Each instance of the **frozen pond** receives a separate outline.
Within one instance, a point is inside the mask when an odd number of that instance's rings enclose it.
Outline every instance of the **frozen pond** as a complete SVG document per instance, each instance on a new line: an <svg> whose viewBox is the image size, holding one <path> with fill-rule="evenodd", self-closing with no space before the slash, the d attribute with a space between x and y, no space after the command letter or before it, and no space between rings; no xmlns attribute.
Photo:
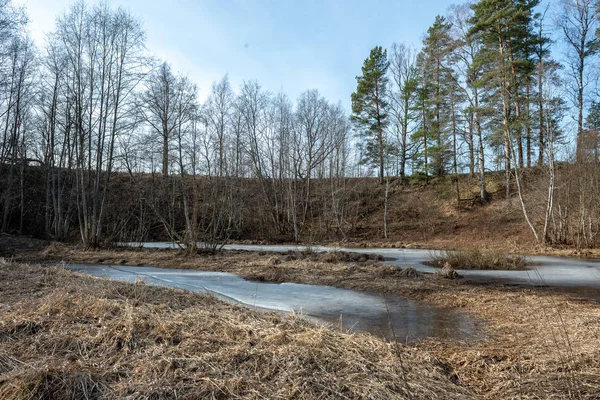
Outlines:
<svg viewBox="0 0 600 400"><path fill-rule="evenodd" d="M400 341L413 341L429 337L463 339L475 336L477 322L464 313L438 307L429 303L419 302L396 296L387 296L323 286L283 283L279 284L248 281L234 274L183 269L167 269L163 268L75 264L66 266L70 269L87 273L99 277L132 282L138 277L150 284L162 286L180 288L196 292L213 294L227 301L241 304L261 310L287 312L299 312L312 319L354 331L364 331Z"/></svg>
<svg viewBox="0 0 600 400"><path fill-rule="evenodd" d="M531 264L529 269L520 271L458 270L459 274L472 280L483 282L494 282L524 285L546 286L570 288L600 289L600 261L575 258L569 258L542 256L527 257ZM388 260L383 263L401 267L412 266L423 272L433 272L437 269L427 265L432 255L441 253L439 251L419 249L375 248L354 248L311 246L311 251L346 251L367 254L380 254ZM304 246L276 245L247 245L232 244L224 246L224 249L235 250L282 252L291 251L302 251L308 248ZM141 245L147 248L170 248L177 247L173 244L166 242L148 242Z"/></svg>

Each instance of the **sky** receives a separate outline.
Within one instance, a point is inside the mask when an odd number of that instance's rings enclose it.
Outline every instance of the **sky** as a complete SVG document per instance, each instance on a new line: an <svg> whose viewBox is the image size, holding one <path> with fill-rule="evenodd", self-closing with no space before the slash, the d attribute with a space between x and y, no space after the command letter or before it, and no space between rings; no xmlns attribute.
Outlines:
<svg viewBox="0 0 600 400"><path fill-rule="evenodd" d="M244 80L256 80L263 88L272 92L284 91L291 99L295 99L305 90L316 89L332 103L341 102L349 112L351 94L356 88L356 76L360 74L362 64L372 48L379 45L389 48L392 43L399 41L419 47L423 36L438 14L444 15L448 7L458 1L444 0L244 0L110 0L109 5L124 7L142 21L147 35L147 47L156 56L170 63L174 70L190 77L199 86L199 95L201 102L209 95L212 82L220 80L226 73L236 92ZM40 47L44 46L46 34L53 30L56 17L67 11L74 0L15 0L15 4L25 6L30 20L28 28L34 40Z"/></svg>

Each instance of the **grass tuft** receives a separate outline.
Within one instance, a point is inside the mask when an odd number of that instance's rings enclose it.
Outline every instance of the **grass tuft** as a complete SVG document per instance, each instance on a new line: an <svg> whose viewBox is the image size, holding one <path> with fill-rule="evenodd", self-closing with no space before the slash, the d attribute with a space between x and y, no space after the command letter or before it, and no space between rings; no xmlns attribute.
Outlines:
<svg viewBox="0 0 600 400"><path fill-rule="evenodd" d="M522 270L526 269L527 263L526 257L520 255L516 255L493 251L468 250L470 251L446 251L439 255L433 255L431 264L440 268L447 267L456 270Z"/></svg>

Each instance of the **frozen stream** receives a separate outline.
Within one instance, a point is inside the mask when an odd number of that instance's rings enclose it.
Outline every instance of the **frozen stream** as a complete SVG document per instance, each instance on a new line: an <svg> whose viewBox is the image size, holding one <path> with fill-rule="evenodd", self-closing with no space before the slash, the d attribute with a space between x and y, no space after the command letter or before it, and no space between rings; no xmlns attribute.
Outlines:
<svg viewBox="0 0 600 400"><path fill-rule="evenodd" d="M280 284L248 281L234 274L183 269L167 269L151 267L114 266L98 265L70 265L69 268L100 277L128 281L140 278L151 284L185 289L196 292L213 294L225 300L261 310L285 312L299 312L313 319L356 331L366 331L402 341L412 341L430 337L462 339L478 335L479 322L464 313L397 296L381 296L377 294L321 286L286 283ZM566 289L590 296L600 298L600 261L582 259L535 256L529 257L530 265L529 270L517 271L492 271L458 270L459 274L473 281L522 285L536 285ZM310 246L311 251L343 251L382 255L386 259L385 263L399 267L412 266L423 272L433 272L437 269L426 264L437 251L418 249L340 248L317 246ZM308 247L283 245L248 245L230 244L224 249L273 252L304 251ZM165 242L153 242L140 244L123 244L150 248L173 248L178 246Z"/></svg>
<svg viewBox="0 0 600 400"><path fill-rule="evenodd" d="M545 286L554 287L592 289L600 296L600 260L590 260L575 258L540 256L532 256L527 259L532 263L528 270L514 271L468 270L458 270L459 274L475 281L492 283L497 282L509 284ZM411 266L422 272L435 272L436 268L426 265L433 255L440 251L419 249L350 248L317 246L310 246L311 251L344 251L368 254L379 254L387 259L384 263L400 267ZM231 244L223 247L230 250L267 251L272 252L301 251L306 250L306 246L274 245L249 245ZM147 248L170 248L177 247L173 244L166 242L148 242L140 245Z"/></svg>
<svg viewBox="0 0 600 400"><path fill-rule="evenodd" d="M399 342L412 341L430 337L463 339L475 336L477 322L467 314L396 296L380 296L375 294L322 286L287 283L278 284L248 281L234 274L183 269L169 269L150 267L140 267L74 264L66 267L99 277L132 282L138 277L150 284L186 289L195 292L213 294L225 300L261 310L287 312L299 312L312 319L355 331L365 331L391 339L394 335ZM390 321L393 328L393 336L390 327Z"/></svg>

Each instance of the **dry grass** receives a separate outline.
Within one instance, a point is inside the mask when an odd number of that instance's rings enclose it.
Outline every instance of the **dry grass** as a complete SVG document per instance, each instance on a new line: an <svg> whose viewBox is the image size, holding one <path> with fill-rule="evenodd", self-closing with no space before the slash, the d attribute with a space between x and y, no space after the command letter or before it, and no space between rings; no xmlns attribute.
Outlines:
<svg viewBox="0 0 600 400"><path fill-rule="evenodd" d="M400 291L404 294L416 295L424 283L423 279L405 279L397 280L392 278L402 278L405 274L412 278L417 276L411 272L403 273L400 269L379 263L381 256L342 252L296 252L276 253L241 251L226 251L216 254L207 254L189 255L182 251L174 250L163 250L120 248L104 250L87 250L65 247L58 253L30 253L16 258L17 261L32 263L70 263L142 266L154 266L167 268L197 269L235 273L249 280L269 282L292 282L325 285L360 290L367 290L390 293ZM385 280L372 280L373 276L389 278ZM356 260L351 262L343 260Z"/></svg>
<svg viewBox="0 0 600 400"><path fill-rule="evenodd" d="M597 304L565 296L533 291L502 292L490 289L489 293L453 294L432 294L431 300L443 296L444 303L458 308L477 311L477 315L490 321L489 332L493 335L488 340L470 347L436 344L438 350L433 353L451 364L461 383L473 389L476 394L486 399L598 399L600 395L600 365L599 361L600 309Z"/></svg>
<svg viewBox="0 0 600 400"><path fill-rule="evenodd" d="M439 255L434 255L431 262L434 266L441 267L447 266L453 269L474 270L524 270L528 262L524 256L495 251L467 250L469 251L446 251Z"/></svg>
<svg viewBox="0 0 600 400"><path fill-rule="evenodd" d="M130 399L263 398L356 398L389 399L394 398L463 399L472 397L467 390L452 382L445 364L424 350L390 344L369 335L349 334L314 325L299 317L263 314L223 303L211 297L137 283L129 284L91 278L63 270L18 264L5 264L0 267L0 399L41 399L126 398Z"/></svg>
<svg viewBox="0 0 600 400"><path fill-rule="evenodd" d="M376 254L362 254L354 252L340 251L336 251L314 252L309 246L306 251L289 251L281 253L274 253L271 255L270 262L275 265L280 264L282 260L287 262L300 260L316 262L322 262L330 264L351 263L366 264L364 263L372 264L384 260L383 256ZM258 255L266 255L271 253L265 252L259 252Z"/></svg>
<svg viewBox="0 0 600 400"><path fill-rule="evenodd" d="M187 268L230 272L257 279L326 285L373 292L398 294L471 313L480 321L485 321L484 325L478 327L488 333L480 341L458 342L430 339L403 349L419 350L430 355L432 361L445 371L447 375L479 398L490 399L518 398L523 399L594 399L600 398L600 369L598 344L600 339L600 307L596 301L582 297L577 293L567 294L546 289L478 285L469 283L467 279L455 280L439 279L429 274L422 274L416 277L392 267L371 262L359 263L332 263L302 259L289 259L281 255L231 251L215 255L188 256L176 251L129 250L95 251L84 252L65 248L61 254L38 258L51 262L62 260L73 262L95 262L101 260L105 264L114 264L124 260L129 265L153 265L165 267ZM273 258L280 259L279 263L273 264Z"/></svg>

